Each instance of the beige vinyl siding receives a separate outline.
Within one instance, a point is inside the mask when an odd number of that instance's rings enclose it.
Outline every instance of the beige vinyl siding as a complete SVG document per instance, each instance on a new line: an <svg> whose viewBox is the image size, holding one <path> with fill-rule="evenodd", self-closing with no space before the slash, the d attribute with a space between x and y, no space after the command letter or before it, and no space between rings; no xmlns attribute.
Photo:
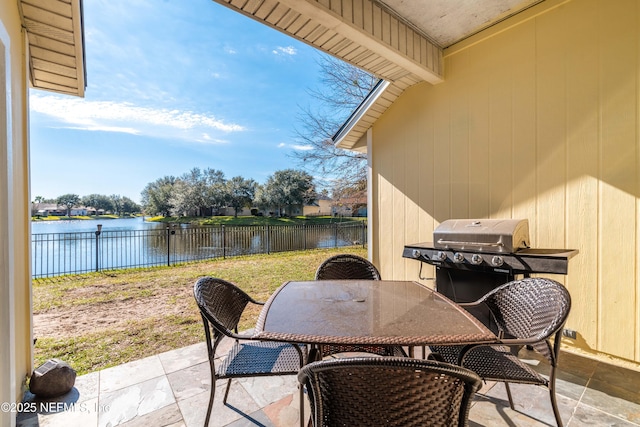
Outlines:
<svg viewBox="0 0 640 427"><path fill-rule="evenodd" d="M500 32L481 34L475 39L445 51L445 82L437 85L422 83L408 88L375 123L372 132L372 182L374 219L373 258L385 278L418 280L419 262L402 258L403 244L432 240L432 231L440 222L452 218L528 218L533 247L578 249L581 253L570 261L568 276L551 276L567 285L574 301L567 327L577 331L578 339L564 343L588 352L640 362L640 55L640 3L635 0L573 0ZM423 276L432 276L433 268L425 266Z"/></svg>

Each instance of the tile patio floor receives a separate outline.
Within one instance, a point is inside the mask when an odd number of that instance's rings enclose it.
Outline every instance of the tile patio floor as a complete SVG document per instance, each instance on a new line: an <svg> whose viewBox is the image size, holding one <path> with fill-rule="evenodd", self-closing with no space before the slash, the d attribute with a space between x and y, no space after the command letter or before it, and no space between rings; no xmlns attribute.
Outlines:
<svg viewBox="0 0 640 427"><path fill-rule="evenodd" d="M205 344L201 343L78 377L73 390L58 400L50 413L22 413L17 416L17 427L124 427L203 426L211 386ZM565 426L640 426L640 372L620 368L563 352L560 359L560 368L557 383L558 402ZM227 407L221 404L225 381L219 381L210 426L257 426L298 427L298 402L296 376L242 379L232 385ZM469 426L525 426L529 427L554 426L555 422L546 389L528 385L512 385L517 411L509 409L503 384L486 384L476 397L470 412ZM35 402L33 395L27 395L24 402ZM223 354L228 350L221 344L219 353ZM304 414L309 415L308 403Z"/></svg>

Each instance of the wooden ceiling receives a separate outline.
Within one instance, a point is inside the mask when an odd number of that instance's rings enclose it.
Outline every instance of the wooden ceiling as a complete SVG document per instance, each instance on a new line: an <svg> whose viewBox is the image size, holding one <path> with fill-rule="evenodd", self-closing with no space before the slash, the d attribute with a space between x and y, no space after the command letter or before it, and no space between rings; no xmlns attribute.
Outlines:
<svg viewBox="0 0 640 427"><path fill-rule="evenodd" d="M19 0L22 22L27 34L29 49L29 64L30 80L32 87L50 91L83 97L86 86L86 74L84 50L82 0Z"/></svg>

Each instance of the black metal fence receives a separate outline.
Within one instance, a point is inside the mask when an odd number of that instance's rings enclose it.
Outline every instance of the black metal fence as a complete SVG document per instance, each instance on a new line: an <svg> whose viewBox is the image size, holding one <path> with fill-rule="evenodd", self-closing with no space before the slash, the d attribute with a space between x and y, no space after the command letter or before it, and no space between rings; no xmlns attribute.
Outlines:
<svg viewBox="0 0 640 427"><path fill-rule="evenodd" d="M228 226L198 227L170 225L163 229L82 232L32 234L32 276L36 278L110 270L180 264L192 261L255 254L358 245L366 245L367 227L364 221L315 225L267 226Z"/></svg>

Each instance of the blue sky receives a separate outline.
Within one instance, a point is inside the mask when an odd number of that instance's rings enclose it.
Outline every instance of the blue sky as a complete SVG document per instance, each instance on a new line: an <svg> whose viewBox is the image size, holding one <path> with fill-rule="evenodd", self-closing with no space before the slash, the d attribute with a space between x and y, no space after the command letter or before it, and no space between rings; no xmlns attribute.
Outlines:
<svg viewBox="0 0 640 427"><path fill-rule="evenodd" d="M229 178L239 175L263 183L275 171L298 166L290 156L293 150L306 149L295 140L294 127L299 126L300 107L316 103L307 90L320 86L319 52L303 43L208 0L91 0L84 3L85 46L88 82L84 99L38 90L30 91L31 197L53 198L66 193L120 195L139 201L141 192L148 183L167 175L180 176L194 167L219 169Z"/></svg>

